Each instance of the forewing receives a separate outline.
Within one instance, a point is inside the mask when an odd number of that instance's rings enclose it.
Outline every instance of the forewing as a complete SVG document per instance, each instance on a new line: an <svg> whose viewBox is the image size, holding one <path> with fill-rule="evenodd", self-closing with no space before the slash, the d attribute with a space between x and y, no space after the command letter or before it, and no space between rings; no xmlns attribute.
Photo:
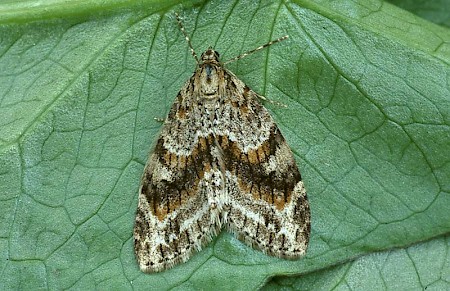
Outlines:
<svg viewBox="0 0 450 291"><path fill-rule="evenodd" d="M227 228L248 245L255 247L270 255L290 259L294 259L304 254L308 245L310 229L310 211L305 189L293 155L283 136L266 109L259 102L260 97L229 72L229 88L236 88L227 93L235 99L228 107L233 107L228 127L232 128L232 132L222 136L218 140L223 153L226 175L226 190L230 198L230 206L227 218Z"/></svg>
<svg viewBox="0 0 450 291"><path fill-rule="evenodd" d="M224 185L222 173L218 170L217 157L213 157L211 153L215 143L212 136L198 136L195 120L189 112L189 108L184 106L189 89L187 84L179 94L162 129L161 134L145 168L139 193L139 199L134 230L135 252L141 270L145 272L156 272L164 270L187 260L197 251L210 241L220 228L220 210L214 202L208 203L215 194L223 190Z"/></svg>

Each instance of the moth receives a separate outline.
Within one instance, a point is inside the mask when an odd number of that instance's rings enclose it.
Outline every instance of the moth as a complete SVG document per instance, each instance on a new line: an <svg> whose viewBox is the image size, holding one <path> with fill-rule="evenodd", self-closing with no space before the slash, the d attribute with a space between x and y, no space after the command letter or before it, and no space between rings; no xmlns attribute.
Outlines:
<svg viewBox="0 0 450 291"><path fill-rule="evenodd" d="M205 246L224 228L246 244L272 256L288 259L295 259L305 254L308 245L310 230L310 210L304 185L292 153L280 131L267 110L260 103L264 98L253 91L223 65L235 61L275 43L284 40L287 36L275 40L223 63L220 60L218 52L209 47L199 59L177 13L176 19L197 64L193 75L186 82L179 92L165 120L154 150L150 153L142 178L134 230L135 255L142 272L159 272L186 261Z"/></svg>

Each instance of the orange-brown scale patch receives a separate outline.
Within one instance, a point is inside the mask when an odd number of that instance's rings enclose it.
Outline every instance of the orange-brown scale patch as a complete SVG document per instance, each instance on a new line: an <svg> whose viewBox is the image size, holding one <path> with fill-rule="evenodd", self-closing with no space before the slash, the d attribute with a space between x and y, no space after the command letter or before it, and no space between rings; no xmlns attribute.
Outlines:
<svg viewBox="0 0 450 291"><path fill-rule="evenodd" d="M198 189L198 181L197 181L194 186L189 189L184 190L186 191L187 195L186 201L187 201L191 198L195 197L197 195Z"/></svg>
<svg viewBox="0 0 450 291"><path fill-rule="evenodd" d="M251 188L251 193L253 198L258 200L261 199L262 199L261 194L261 192L259 190L259 186L257 184L253 184Z"/></svg>
<svg viewBox="0 0 450 291"><path fill-rule="evenodd" d="M261 186L262 192L262 198L266 200L268 203L273 204L274 204L274 199L273 190L275 190L270 187L271 186L265 185L262 188Z"/></svg>
<svg viewBox="0 0 450 291"><path fill-rule="evenodd" d="M244 193L249 193L253 195L252 188L253 190L252 182L246 182L242 181L242 180L238 175L237 178L237 182L239 186L240 191Z"/></svg>
<svg viewBox="0 0 450 291"><path fill-rule="evenodd" d="M239 158L241 162L247 163L249 162L249 158L247 154L241 153L240 156L240 158Z"/></svg>
<svg viewBox="0 0 450 291"><path fill-rule="evenodd" d="M258 185L255 183L252 188L252 197L255 199L263 200L270 204L273 204L273 198L270 187L269 187L265 185Z"/></svg>
<svg viewBox="0 0 450 291"><path fill-rule="evenodd" d="M245 115L249 113L249 109L247 105L241 104L243 105L239 106L239 108L240 112L244 114Z"/></svg>
<svg viewBox="0 0 450 291"><path fill-rule="evenodd" d="M264 142L257 150L257 153L260 161L264 161L268 155L265 153L267 153L271 150L269 148L269 144L268 142Z"/></svg>
<svg viewBox="0 0 450 291"><path fill-rule="evenodd" d="M172 153L170 159L171 157L170 164L170 168L177 168L178 166L178 161L179 163L178 157L177 155Z"/></svg>
<svg viewBox="0 0 450 291"><path fill-rule="evenodd" d="M206 150L207 145L206 143L206 139L204 138L199 138L198 142L197 147L200 151L202 151Z"/></svg>
<svg viewBox="0 0 450 291"><path fill-rule="evenodd" d="M223 136L221 136L220 139L221 142L220 145L223 150L227 149L229 146L229 141L227 136L225 135Z"/></svg>
<svg viewBox="0 0 450 291"><path fill-rule="evenodd" d="M180 169L180 170L185 168L186 166L186 156L182 156L184 155L178 157L178 169Z"/></svg>
<svg viewBox="0 0 450 291"><path fill-rule="evenodd" d="M163 158L164 162L163 164L166 165L170 165L171 157L171 153L168 151L167 150L164 154Z"/></svg>
<svg viewBox="0 0 450 291"><path fill-rule="evenodd" d="M159 221L163 221L167 215L168 213L167 202L160 201L160 203L156 206L154 215L158 218Z"/></svg>
<svg viewBox="0 0 450 291"><path fill-rule="evenodd" d="M258 151L253 150L249 150L247 154L248 160L251 164L254 164L259 163L257 152Z"/></svg>
<svg viewBox="0 0 450 291"><path fill-rule="evenodd" d="M186 117L186 111L185 109L180 107L177 111L177 115L178 119L185 119Z"/></svg>
<svg viewBox="0 0 450 291"><path fill-rule="evenodd" d="M187 190L183 189L182 189L180 193L181 199L181 204L183 204L183 205L187 203L190 197L190 195L188 194L190 194Z"/></svg>
<svg viewBox="0 0 450 291"><path fill-rule="evenodd" d="M232 153L234 157L239 158L241 157L242 152L238 147L236 143L232 143L231 146L230 152Z"/></svg>
<svg viewBox="0 0 450 291"><path fill-rule="evenodd" d="M186 157L186 168L188 167L192 167L193 163L195 166L195 161L197 158L199 154L199 144L196 144L198 145L194 147L190 155Z"/></svg>
<svg viewBox="0 0 450 291"><path fill-rule="evenodd" d="M285 194L277 190L274 190L274 204L277 209L280 210L284 209L285 203L286 203L285 198Z"/></svg>
<svg viewBox="0 0 450 291"><path fill-rule="evenodd" d="M211 164L209 163L205 163L203 166L203 173L205 173L211 171Z"/></svg>
<svg viewBox="0 0 450 291"><path fill-rule="evenodd" d="M259 187L260 186L256 183L243 181L238 175L237 180L237 182L239 186L239 188L243 193L247 193L251 194L254 199L261 199L261 193Z"/></svg>
<svg viewBox="0 0 450 291"><path fill-rule="evenodd" d="M179 208L180 204L180 200L178 195L176 196L170 196L168 197L169 201L169 206L168 213L170 213L174 211ZM180 194L179 192L178 194Z"/></svg>

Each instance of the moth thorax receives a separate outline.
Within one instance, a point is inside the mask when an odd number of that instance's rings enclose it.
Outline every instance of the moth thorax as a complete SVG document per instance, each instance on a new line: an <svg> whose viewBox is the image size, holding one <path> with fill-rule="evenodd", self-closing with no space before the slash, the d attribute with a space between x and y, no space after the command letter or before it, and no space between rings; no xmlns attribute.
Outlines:
<svg viewBox="0 0 450 291"><path fill-rule="evenodd" d="M199 78L200 86L199 85L200 92L203 97L207 99L213 99L218 97L220 89L221 83L223 86L223 81L221 81L221 67L216 64L207 62L202 64L201 66Z"/></svg>

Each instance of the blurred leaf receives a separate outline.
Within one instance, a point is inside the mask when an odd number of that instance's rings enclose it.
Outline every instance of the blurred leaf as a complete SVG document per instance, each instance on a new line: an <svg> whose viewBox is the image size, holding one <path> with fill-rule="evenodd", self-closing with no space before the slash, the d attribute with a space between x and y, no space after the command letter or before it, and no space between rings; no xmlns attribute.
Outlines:
<svg viewBox="0 0 450 291"><path fill-rule="evenodd" d="M443 26L450 27L450 0L436 0L432 1L420 0L389 0L389 2L401 8L409 11L417 15L434 23L439 24Z"/></svg>

